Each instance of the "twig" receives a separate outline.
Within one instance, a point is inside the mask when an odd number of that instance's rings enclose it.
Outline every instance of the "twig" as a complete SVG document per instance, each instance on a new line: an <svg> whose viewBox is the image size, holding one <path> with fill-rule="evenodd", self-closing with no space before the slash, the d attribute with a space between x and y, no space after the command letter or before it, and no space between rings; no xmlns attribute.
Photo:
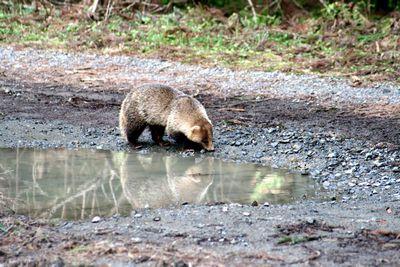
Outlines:
<svg viewBox="0 0 400 267"><path fill-rule="evenodd" d="M243 254L240 256L247 258L253 258L266 260L279 261L284 262L286 261L282 258L278 256L270 255L266 253L259 253L257 254Z"/></svg>
<svg viewBox="0 0 400 267"><path fill-rule="evenodd" d="M380 51L380 46L378 41L376 41L375 44L376 48L376 52L379 53L380 53L381 49Z"/></svg>
<svg viewBox="0 0 400 267"><path fill-rule="evenodd" d="M107 21L111 13L113 6L113 0L109 0L107 3L106 13L105 15L105 19L103 20Z"/></svg>
<svg viewBox="0 0 400 267"><path fill-rule="evenodd" d="M246 110L242 108L231 108L227 107L229 108L221 108L217 110L222 111L226 111L241 112L245 112Z"/></svg>
<svg viewBox="0 0 400 267"><path fill-rule="evenodd" d="M94 16L96 10L98 5L99 0L94 0L93 4L89 7L88 12L90 16Z"/></svg>
<svg viewBox="0 0 400 267"><path fill-rule="evenodd" d="M254 7L252 0L248 0L248 2L250 6L251 10L253 14L253 18L255 23L257 23L257 14Z"/></svg>
<svg viewBox="0 0 400 267"><path fill-rule="evenodd" d="M90 182L83 186L84 189L62 200L59 204L53 205L51 209L48 211L41 214L44 215L48 215L50 218L61 206L62 208L65 204L70 202L78 198L83 196L86 192L93 191L96 189L101 181L99 177L98 179L91 183Z"/></svg>
<svg viewBox="0 0 400 267"><path fill-rule="evenodd" d="M232 120L226 120L227 123L231 124L244 125L248 125L248 124L239 120L235 119L230 119Z"/></svg>

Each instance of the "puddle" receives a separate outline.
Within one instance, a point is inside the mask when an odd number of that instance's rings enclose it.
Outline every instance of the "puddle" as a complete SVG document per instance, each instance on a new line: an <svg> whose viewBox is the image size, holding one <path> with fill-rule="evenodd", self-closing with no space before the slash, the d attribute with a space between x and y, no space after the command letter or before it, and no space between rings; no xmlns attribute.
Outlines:
<svg viewBox="0 0 400 267"><path fill-rule="evenodd" d="M211 157L195 158L161 154L147 154L91 150L72 150L56 149L46 150L24 149L0 149L0 197L11 200L8 206L17 213L32 217L74 219L83 219L95 216L111 216L116 213L126 215L136 208L151 208L175 206L184 203L251 203L255 200L259 203L268 202L272 204L296 202L305 196L309 199L315 197L318 185L308 177L282 170L273 169L252 164L240 164L224 162Z"/></svg>

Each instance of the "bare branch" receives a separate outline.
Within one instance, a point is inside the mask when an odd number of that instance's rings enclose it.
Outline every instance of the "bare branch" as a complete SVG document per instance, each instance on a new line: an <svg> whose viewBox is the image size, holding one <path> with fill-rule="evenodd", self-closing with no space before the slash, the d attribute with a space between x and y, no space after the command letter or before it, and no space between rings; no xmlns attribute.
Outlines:
<svg viewBox="0 0 400 267"><path fill-rule="evenodd" d="M255 23L257 23L257 14L254 7L252 0L248 0L248 2L250 6L251 10L253 14L253 18Z"/></svg>

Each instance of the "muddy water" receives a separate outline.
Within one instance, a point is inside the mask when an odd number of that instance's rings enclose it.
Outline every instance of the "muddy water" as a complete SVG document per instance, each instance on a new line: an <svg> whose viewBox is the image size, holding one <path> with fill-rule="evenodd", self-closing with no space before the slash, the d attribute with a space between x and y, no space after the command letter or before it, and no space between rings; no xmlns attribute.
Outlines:
<svg viewBox="0 0 400 267"><path fill-rule="evenodd" d="M8 200L8 206L17 213L34 217L76 219L90 218L97 215L108 216L115 214L129 214L133 209L163 207L178 205L185 203L211 203L220 202L251 203L255 200L259 203L287 203L296 201L305 197L314 198L318 188L309 177L282 170L278 170L251 164L240 164L224 162L211 157L196 158L192 157L180 157L171 155L116 152L96 150L67 150L57 149L45 150L23 149L0 149L0 196Z"/></svg>

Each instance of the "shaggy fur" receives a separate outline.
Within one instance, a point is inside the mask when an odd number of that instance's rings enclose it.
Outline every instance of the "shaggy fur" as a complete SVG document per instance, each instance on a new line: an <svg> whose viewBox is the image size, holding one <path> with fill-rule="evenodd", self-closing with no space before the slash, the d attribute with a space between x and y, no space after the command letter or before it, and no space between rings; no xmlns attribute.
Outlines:
<svg viewBox="0 0 400 267"><path fill-rule="evenodd" d="M163 145L162 138L165 130L170 137L177 137L182 134L189 140L199 144L207 150L213 150L212 124L208 117L204 108L198 100L175 89L167 86L156 84L148 84L132 89L128 94L122 104L119 117L119 123L122 136L130 143L136 144L138 138L147 126L150 128L152 139L158 144Z"/></svg>

